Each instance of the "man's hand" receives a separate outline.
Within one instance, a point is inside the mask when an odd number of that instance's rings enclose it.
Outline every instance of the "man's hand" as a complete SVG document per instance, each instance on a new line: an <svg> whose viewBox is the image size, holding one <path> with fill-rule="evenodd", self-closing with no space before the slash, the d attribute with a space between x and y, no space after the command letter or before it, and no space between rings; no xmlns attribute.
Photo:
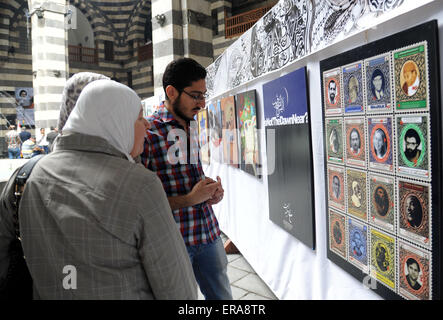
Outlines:
<svg viewBox="0 0 443 320"><path fill-rule="evenodd" d="M212 205L214 205L218 203L223 199L224 195L224 190L222 186L220 177L218 175L217 177L217 184L219 184L219 186L211 198L207 200L207 204Z"/></svg>
<svg viewBox="0 0 443 320"><path fill-rule="evenodd" d="M217 182L210 178L206 178L206 179L200 181L196 184L188 195L188 196L191 200L190 201L194 204L198 204L206 201L212 198L218 189L221 188L221 183Z"/></svg>

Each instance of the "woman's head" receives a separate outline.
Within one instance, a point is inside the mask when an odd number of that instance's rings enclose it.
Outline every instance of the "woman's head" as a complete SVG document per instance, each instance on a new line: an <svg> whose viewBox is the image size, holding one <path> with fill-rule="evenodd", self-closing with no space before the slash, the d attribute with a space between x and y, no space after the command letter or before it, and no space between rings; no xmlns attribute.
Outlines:
<svg viewBox="0 0 443 320"><path fill-rule="evenodd" d="M141 100L135 92L127 86L111 80L97 80L87 85L82 91L63 129L63 133L74 132L100 137L108 141L111 145L131 159L130 155L134 157L140 154L143 149L144 136L147 127L147 123L142 114Z"/></svg>
<svg viewBox="0 0 443 320"><path fill-rule="evenodd" d="M104 79L110 79L103 75L95 73L87 72L81 72L74 75L67 81L63 91L62 101L57 127L59 133L61 133L63 128L79 97L81 92L85 86L94 81Z"/></svg>

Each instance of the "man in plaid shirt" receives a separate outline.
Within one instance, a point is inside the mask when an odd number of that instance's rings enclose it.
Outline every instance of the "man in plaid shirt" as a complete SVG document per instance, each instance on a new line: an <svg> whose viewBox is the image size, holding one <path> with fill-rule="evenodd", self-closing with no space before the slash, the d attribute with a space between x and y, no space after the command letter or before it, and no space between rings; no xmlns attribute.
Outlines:
<svg viewBox="0 0 443 320"><path fill-rule="evenodd" d="M220 236L218 222L211 207L223 199L224 192L219 176L216 181L204 175L199 157L199 152L197 126L194 117L205 107L206 79L206 70L194 60L189 58L183 58L172 62L167 66L163 76L163 84L166 100L157 112L148 118L151 127L147 132L144 152L142 156L142 163L149 169L156 172L162 183L168 198L174 218L180 229L190 257L196 279L205 298L209 300L221 299L225 300L233 299L227 274L227 257Z"/></svg>

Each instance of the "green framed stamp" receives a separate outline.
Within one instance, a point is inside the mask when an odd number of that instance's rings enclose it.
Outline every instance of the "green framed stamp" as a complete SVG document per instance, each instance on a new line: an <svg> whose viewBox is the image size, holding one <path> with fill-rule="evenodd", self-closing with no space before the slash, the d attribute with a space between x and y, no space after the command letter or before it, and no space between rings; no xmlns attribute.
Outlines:
<svg viewBox="0 0 443 320"><path fill-rule="evenodd" d="M398 173L406 176L410 176L428 180L430 179L430 162L429 131L429 116L426 114L416 114L412 115L397 115L396 119L397 133L397 153Z"/></svg>
<svg viewBox="0 0 443 320"><path fill-rule="evenodd" d="M425 111L429 110L428 85L428 81L429 77L428 72L427 47L427 41L393 51L394 77L395 108L396 112Z"/></svg>
<svg viewBox="0 0 443 320"><path fill-rule="evenodd" d="M343 122L342 118L326 118L326 138L325 143L327 147L327 161L335 163L344 164L344 155L343 132Z"/></svg>

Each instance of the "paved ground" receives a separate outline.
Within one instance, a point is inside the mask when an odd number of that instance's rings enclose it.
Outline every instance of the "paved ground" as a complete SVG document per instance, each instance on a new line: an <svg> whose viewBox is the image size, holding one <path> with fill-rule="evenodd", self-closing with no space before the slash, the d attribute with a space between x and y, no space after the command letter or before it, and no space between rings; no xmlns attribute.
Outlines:
<svg viewBox="0 0 443 320"><path fill-rule="evenodd" d="M228 276L230 280L233 297L234 300L279 300L268 287L260 278L246 260L241 254L228 254ZM223 243L227 240L226 235L222 234ZM203 300L204 299L203 295L199 292L199 299Z"/></svg>

